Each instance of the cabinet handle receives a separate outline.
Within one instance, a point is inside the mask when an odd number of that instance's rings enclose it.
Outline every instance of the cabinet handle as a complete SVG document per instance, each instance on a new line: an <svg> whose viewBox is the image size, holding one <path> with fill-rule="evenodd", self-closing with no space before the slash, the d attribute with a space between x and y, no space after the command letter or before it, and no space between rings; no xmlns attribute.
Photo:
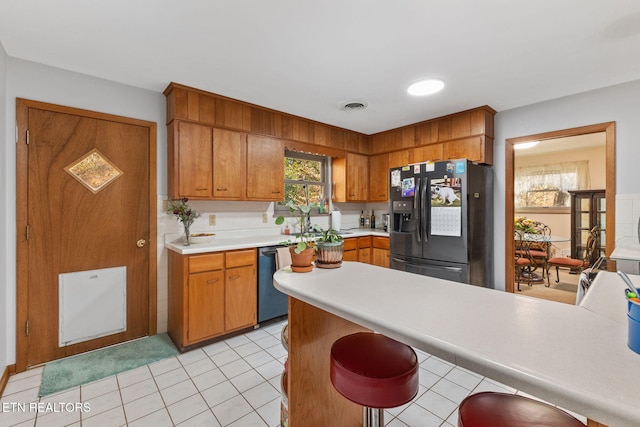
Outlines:
<svg viewBox="0 0 640 427"><path fill-rule="evenodd" d="M278 191L273 191L270 193L275 194L279 194L282 192Z"/></svg>
<svg viewBox="0 0 640 427"><path fill-rule="evenodd" d="M219 281L219 280L218 278L211 280L209 280L211 279L207 280L207 284L213 284Z"/></svg>
<svg viewBox="0 0 640 427"><path fill-rule="evenodd" d="M227 188L216 188L217 191L227 191Z"/></svg>
<svg viewBox="0 0 640 427"><path fill-rule="evenodd" d="M233 280L239 278L240 276L239 274L235 274L231 276L229 276L229 279Z"/></svg>
<svg viewBox="0 0 640 427"><path fill-rule="evenodd" d="M196 191L206 191L209 189L207 188L200 188L196 187Z"/></svg>

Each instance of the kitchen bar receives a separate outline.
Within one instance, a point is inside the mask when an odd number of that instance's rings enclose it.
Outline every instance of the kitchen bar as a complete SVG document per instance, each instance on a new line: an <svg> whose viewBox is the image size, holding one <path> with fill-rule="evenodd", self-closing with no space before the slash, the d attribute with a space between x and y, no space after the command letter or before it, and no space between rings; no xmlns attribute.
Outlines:
<svg viewBox="0 0 640 427"><path fill-rule="evenodd" d="M625 323L602 314L597 309L563 304L357 263L345 262L341 268L333 270L316 269L306 274L292 273L287 267L274 274L277 288L290 296L289 331L289 417L292 427L299 427L296 421L311 417L358 417L357 407L332 392L328 375L324 375L329 363L329 345L339 337L363 329L374 330L455 364L513 387L612 427L640 426L640 413L635 406L640 394L640 381L635 377L640 370L640 356L627 347L627 328ZM616 278L612 273L602 273L604 278L593 283L613 301L618 288ZM330 395L319 405L309 393L314 390ZM306 398L296 391L296 387L304 388ZM316 384L304 384L305 377ZM632 276L639 286L640 277Z"/></svg>

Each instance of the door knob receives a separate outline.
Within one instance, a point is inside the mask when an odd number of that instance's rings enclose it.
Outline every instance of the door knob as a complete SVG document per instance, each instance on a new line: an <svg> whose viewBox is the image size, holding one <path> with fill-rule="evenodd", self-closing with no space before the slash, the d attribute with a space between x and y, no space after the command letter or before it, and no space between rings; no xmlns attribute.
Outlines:
<svg viewBox="0 0 640 427"><path fill-rule="evenodd" d="M146 243L146 240L145 239L141 239L137 241L137 246L140 248L144 247Z"/></svg>

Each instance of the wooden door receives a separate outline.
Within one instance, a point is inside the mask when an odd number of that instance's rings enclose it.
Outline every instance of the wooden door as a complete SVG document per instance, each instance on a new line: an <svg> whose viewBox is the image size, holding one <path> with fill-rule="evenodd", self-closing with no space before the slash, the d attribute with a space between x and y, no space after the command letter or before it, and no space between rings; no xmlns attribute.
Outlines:
<svg viewBox="0 0 640 427"><path fill-rule="evenodd" d="M18 206L17 225L18 234L17 279L17 370L55 359L155 333L156 305L155 279L156 275L156 237L155 178L155 124L147 122L18 99L17 108L19 135L17 159ZM59 274L126 266L126 331L86 341L59 345Z"/></svg>
<svg viewBox="0 0 640 427"><path fill-rule="evenodd" d="M369 159L370 176L369 183L369 201L388 201L389 173L389 155L385 153L380 155L371 156Z"/></svg>
<svg viewBox="0 0 640 427"><path fill-rule="evenodd" d="M284 145L282 141L277 139L267 137L252 135L248 135L247 142L247 169L246 173L247 189L247 199L280 201L284 199Z"/></svg>
<svg viewBox="0 0 640 427"><path fill-rule="evenodd" d="M218 335L224 332L224 301L225 283L224 270L219 270L189 275L188 296L188 344L192 344L212 336Z"/></svg>
<svg viewBox="0 0 640 427"><path fill-rule="evenodd" d="M225 298L225 329L229 331L244 327L255 325L257 320L257 308L256 269L255 265L231 268L227 268L225 272L226 279Z"/></svg>
<svg viewBox="0 0 640 427"><path fill-rule="evenodd" d="M366 201L368 194L368 172L369 168L368 163L368 156L351 153L347 153L346 168L347 166L346 175L346 197L347 201Z"/></svg>
<svg viewBox="0 0 640 427"><path fill-rule="evenodd" d="M246 144L246 134L237 132L214 128L213 131L213 196L216 198L225 199L242 200L245 196Z"/></svg>
<svg viewBox="0 0 640 427"><path fill-rule="evenodd" d="M178 125L178 130L177 137L179 142L178 147L179 159L178 163L179 183L179 197L211 199L213 193L212 187L213 185L212 171L213 171L212 148L212 129L209 127L191 123L181 122Z"/></svg>

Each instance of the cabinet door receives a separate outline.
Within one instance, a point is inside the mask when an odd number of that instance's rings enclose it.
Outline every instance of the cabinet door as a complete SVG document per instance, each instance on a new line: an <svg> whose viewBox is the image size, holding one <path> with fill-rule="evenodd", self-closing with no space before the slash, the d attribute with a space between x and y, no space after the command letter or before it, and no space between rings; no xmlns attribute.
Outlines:
<svg viewBox="0 0 640 427"><path fill-rule="evenodd" d="M359 248L358 251L358 261L363 263L367 263L371 264L371 248Z"/></svg>
<svg viewBox="0 0 640 427"><path fill-rule="evenodd" d="M370 176L369 181L369 200L373 202L380 201L388 201L389 163L389 154L381 154L369 157Z"/></svg>
<svg viewBox="0 0 640 427"><path fill-rule="evenodd" d="M440 144L435 144L427 145L419 147L413 149L413 162L418 163L428 161L432 161L434 162L443 160L443 144L439 143Z"/></svg>
<svg viewBox="0 0 640 427"><path fill-rule="evenodd" d="M347 153L346 187L347 191L347 201L366 201L368 196L368 180L369 176L368 171L368 156L351 153Z"/></svg>
<svg viewBox="0 0 640 427"><path fill-rule="evenodd" d="M178 141L178 160L177 171L179 175L179 197L202 198L211 198L213 193L212 190L212 171L213 167L212 156L212 130L210 127L189 123L180 122L178 125L178 135L175 136Z"/></svg>
<svg viewBox="0 0 640 427"><path fill-rule="evenodd" d="M240 328L255 325L257 321L257 288L256 271L255 266L245 266L243 267L227 268L225 273L226 279L225 304L225 330L229 331Z"/></svg>
<svg viewBox="0 0 640 427"><path fill-rule="evenodd" d="M407 150L395 151L388 154L388 168L392 168L401 167L410 164L412 161L411 150Z"/></svg>
<svg viewBox="0 0 640 427"><path fill-rule="evenodd" d="M278 139L253 135L248 135L247 140L247 168L246 172L247 182L247 198L250 199L280 201L284 199L284 145L282 141Z"/></svg>
<svg viewBox="0 0 640 427"><path fill-rule="evenodd" d="M238 132L230 131L217 128L213 130L213 194L214 198L239 200L244 198L246 193L245 188L246 182L245 178L246 168L246 134Z"/></svg>
<svg viewBox="0 0 640 427"><path fill-rule="evenodd" d="M493 159L492 148L492 144L485 144L485 136L478 136L444 143L443 150L444 160L457 159L465 158L475 162L491 164Z"/></svg>
<svg viewBox="0 0 640 427"><path fill-rule="evenodd" d="M358 238L344 238L343 261L358 261Z"/></svg>
<svg viewBox="0 0 640 427"><path fill-rule="evenodd" d="M373 248L372 257L372 264L377 266L388 267L390 266L390 255L389 250L377 248Z"/></svg>
<svg viewBox="0 0 640 427"><path fill-rule="evenodd" d="M188 288L188 320L187 345L192 344L210 337L224 333L224 303L225 299L224 270L219 270L202 273L190 274Z"/></svg>

